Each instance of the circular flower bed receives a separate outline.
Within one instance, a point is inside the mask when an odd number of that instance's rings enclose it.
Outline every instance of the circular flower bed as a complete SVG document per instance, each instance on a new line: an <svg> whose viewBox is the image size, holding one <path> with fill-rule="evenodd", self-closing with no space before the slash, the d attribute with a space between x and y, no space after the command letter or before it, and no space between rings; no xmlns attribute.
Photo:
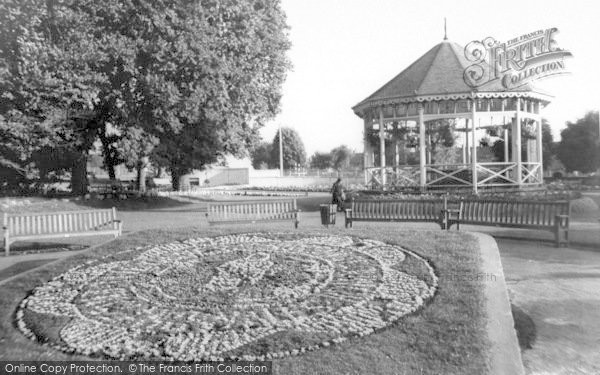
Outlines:
<svg viewBox="0 0 600 375"><path fill-rule="evenodd" d="M338 236L308 236L297 234L271 234L257 233L196 239L124 252L74 268L35 289L21 304L17 314L17 324L25 335L67 352L126 359L139 358L156 358L182 360L267 359L295 355L382 329L407 314L415 311L435 293L437 278L431 266L417 255L398 246L377 241Z"/></svg>

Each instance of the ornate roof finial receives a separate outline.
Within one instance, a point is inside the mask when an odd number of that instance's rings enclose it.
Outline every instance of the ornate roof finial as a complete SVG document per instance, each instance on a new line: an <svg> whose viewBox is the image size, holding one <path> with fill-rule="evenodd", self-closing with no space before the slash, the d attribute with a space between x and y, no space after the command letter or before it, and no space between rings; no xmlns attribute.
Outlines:
<svg viewBox="0 0 600 375"><path fill-rule="evenodd" d="M448 39L447 36L446 18L444 18L444 40L447 40Z"/></svg>

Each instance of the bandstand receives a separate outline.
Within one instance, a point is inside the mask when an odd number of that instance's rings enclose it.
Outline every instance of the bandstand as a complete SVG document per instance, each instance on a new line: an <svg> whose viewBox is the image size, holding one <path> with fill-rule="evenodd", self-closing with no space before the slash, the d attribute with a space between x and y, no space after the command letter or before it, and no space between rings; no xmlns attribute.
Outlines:
<svg viewBox="0 0 600 375"><path fill-rule="evenodd" d="M519 188L539 185L543 183L541 110L549 103L551 97L528 84L515 89L506 90L498 79L474 89L467 84L463 77L466 68L473 64L464 57L464 48L455 43L445 40L430 50L377 91L352 108L355 114L364 120L364 149L365 183L379 189L392 189L400 187L410 187L428 190L443 188L468 188L477 193L479 189L491 187L508 187ZM442 152L443 147L433 141L443 127L452 133L452 144ZM486 141L502 146L494 158L484 145ZM414 163L406 164L406 159L411 159Z"/></svg>

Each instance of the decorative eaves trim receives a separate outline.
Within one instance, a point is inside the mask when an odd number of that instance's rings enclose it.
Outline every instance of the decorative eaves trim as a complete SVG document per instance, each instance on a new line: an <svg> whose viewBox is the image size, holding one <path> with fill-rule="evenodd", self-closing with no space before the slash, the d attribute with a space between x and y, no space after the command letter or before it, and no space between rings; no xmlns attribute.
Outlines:
<svg viewBox="0 0 600 375"><path fill-rule="evenodd" d="M513 92L477 92L465 93L443 94L405 97L395 97L366 100L351 108L360 117L362 117L362 113L365 109L388 105L411 103L418 103L434 101L450 100L473 99L496 98L529 98L541 100L544 104L548 104L553 97L549 95L529 91L517 92L511 91Z"/></svg>

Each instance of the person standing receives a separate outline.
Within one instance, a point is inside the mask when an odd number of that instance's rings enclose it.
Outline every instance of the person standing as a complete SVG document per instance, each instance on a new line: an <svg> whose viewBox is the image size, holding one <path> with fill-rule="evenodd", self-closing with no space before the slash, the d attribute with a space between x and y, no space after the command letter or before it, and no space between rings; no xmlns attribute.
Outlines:
<svg viewBox="0 0 600 375"><path fill-rule="evenodd" d="M345 196L343 186L341 182L341 178L338 178L336 182L333 185L330 192L332 193L332 204L336 204L337 206L338 211L343 211L343 206L345 198Z"/></svg>

